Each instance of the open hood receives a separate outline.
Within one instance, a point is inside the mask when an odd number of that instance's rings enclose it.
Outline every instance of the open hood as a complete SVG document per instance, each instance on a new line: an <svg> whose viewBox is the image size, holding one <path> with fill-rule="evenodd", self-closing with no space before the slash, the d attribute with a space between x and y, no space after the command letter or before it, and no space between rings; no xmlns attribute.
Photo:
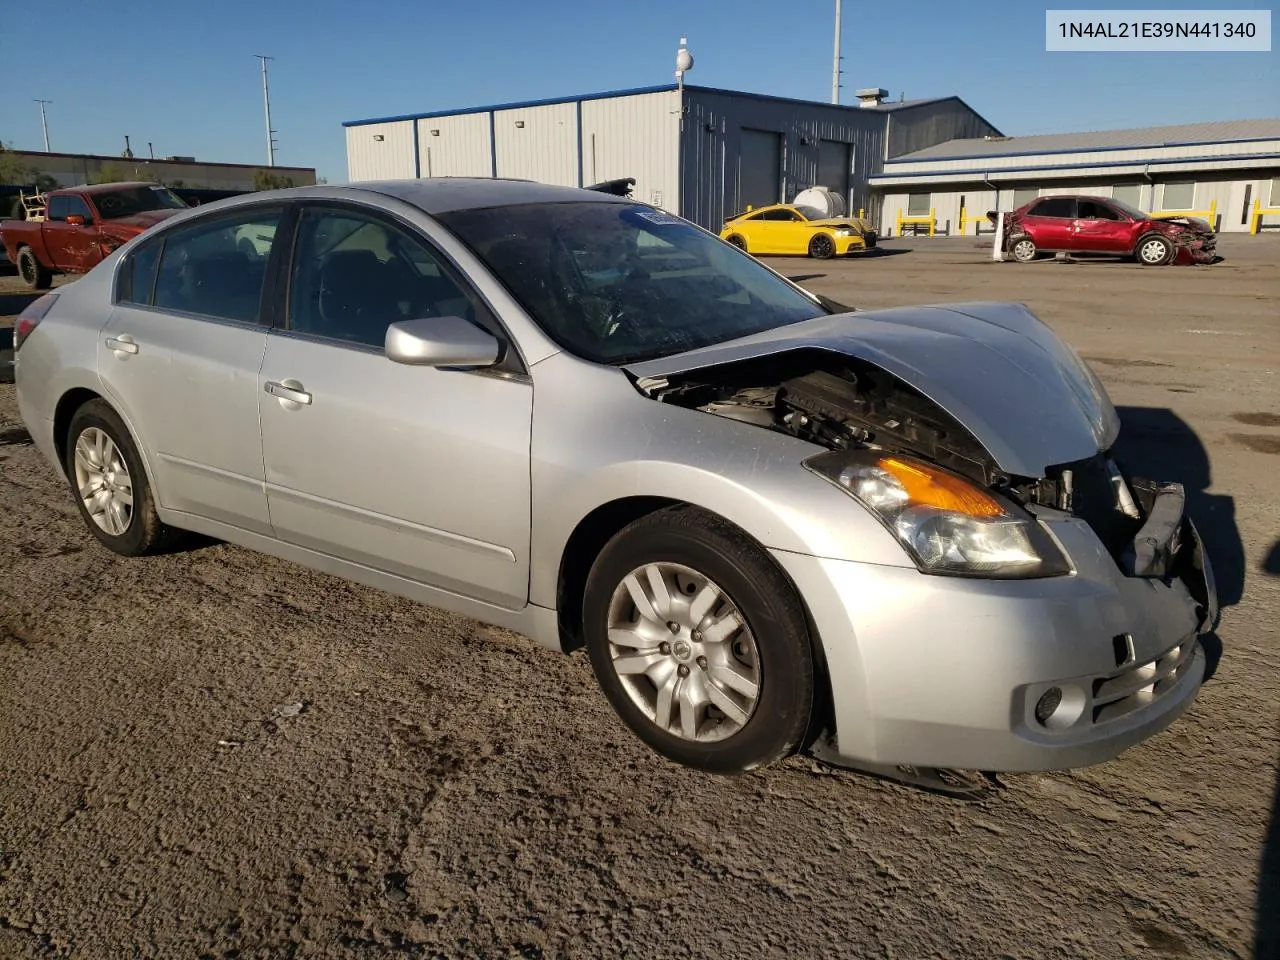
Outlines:
<svg viewBox="0 0 1280 960"><path fill-rule="evenodd" d="M803 350L826 350L873 364L917 390L966 428L1005 473L1030 478L1044 477L1051 466L1087 459L1113 445L1119 431L1119 418L1103 386L1080 356L1021 303L974 302L845 313L815 318L745 338L624 367L642 386L692 371Z"/></svg>

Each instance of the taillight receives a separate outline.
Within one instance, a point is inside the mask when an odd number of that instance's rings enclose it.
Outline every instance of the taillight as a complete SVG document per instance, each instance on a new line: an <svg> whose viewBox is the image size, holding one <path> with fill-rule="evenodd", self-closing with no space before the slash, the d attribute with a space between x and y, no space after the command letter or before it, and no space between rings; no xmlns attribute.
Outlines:
<svg viewBox="0 0 1280 960"><path fill-rule="evenodd" d="M48 312L58 297L57 293L50 293L41 296L27 306L17 317L13 330L13 347L15 354L22 344Z"/></svg>

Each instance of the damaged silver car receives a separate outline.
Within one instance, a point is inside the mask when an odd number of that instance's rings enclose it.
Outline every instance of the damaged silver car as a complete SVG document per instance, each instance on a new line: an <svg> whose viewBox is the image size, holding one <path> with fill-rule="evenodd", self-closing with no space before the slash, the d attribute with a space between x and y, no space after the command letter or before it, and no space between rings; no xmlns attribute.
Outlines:
<svg viewBox="0 0 1280 960"><path fill-rule="evenodd" d="M1101 383L1074 351L1020 304L968 303L862 312L812 294L690 222L616 194L502 180L437 179L310 187L250 194L179 214L116 251L83 279L35 301L14 328L20 411L38 447L62 474L91 534L125 556L163 550L193 530L518 631L557 651L585 647L599 684L623 722L662 756L706 771L744 772L803 750L861 769L1047 770L1103 762L1168 725L1194 702L1207 662L1199 638L1217 618L1213 577L1179 485L1135 475L1111 455L1121 425ZM236 244L246 229L262 241L250 252Z"/></svg>

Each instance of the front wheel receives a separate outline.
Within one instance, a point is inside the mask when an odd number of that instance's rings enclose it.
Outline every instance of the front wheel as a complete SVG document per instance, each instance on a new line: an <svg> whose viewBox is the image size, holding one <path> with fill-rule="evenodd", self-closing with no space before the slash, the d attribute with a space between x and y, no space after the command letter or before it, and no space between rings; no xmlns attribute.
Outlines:
<svg viewBox="0 0 1280 960"><path fill-rule="evenodd" d="M818 259L831 259L836 253L836 244L830 235L823 233L819 233L812 238L809 244L808 252L810 257Z"/></svg>
<svg viewBox="0 0 1280 960"><path fill-rule="evenodd" d="M20 275L25 284L32 290L43 290L50 288L52 280L52 273L40 263L33 250L29 247L24 246L17 253L17 267Z"/></svg>
<svg viewBox="0 0 1280 960"><path fill-rule="evenodd" d="M1172 260L1174 253L1174 246L1166 237L1156 234L1143 237L1136 246L1135 255L1138 262L1143 265L1164 265Z"/></svg>
<svg viewBox="0 0 1280 960"><path fill-rule="evenodd" d="M747 251L747 244L745 238L740 235L734 234L726 238L726 242L745 252Z"/></svg>
<svg viewBox="0 0 1280 960"><path fill-rule="evenodd" d="M696 508L680 506L660 511L632 523L610 541L595 561L587 581L583 607L584 633L595 676L616 712L638 737L669 760L709 772L738 774L769 764L795 751L803 742L814 708L815 670L805 615L794 590L758 545L730 523Z"/></svg>

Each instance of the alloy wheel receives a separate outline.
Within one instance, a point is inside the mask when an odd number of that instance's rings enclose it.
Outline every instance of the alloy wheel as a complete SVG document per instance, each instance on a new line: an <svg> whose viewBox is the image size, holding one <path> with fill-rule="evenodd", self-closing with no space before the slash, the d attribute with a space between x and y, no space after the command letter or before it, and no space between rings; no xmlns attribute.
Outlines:
<svg viewBox="0 0 1280 960"><path fill-rule="evenodd" d="M111 536L120 536L128 529L133 517L133 487L127 464L121 451L105 431L97 427L89 427L82 431L76 441L74 455L76 486L87 513L98 527Z"/></svg>
<svg viewBox="0 0 1280 960"><path fill-rule="evenodd" d="M723 740L743 729L755 711L761 686L759 651L751 631L737 606L718 584L691 567L657 561L632 570L614 589L607 614L610 661L629 698L661 731L685 740L705 742Z"/></svg>

